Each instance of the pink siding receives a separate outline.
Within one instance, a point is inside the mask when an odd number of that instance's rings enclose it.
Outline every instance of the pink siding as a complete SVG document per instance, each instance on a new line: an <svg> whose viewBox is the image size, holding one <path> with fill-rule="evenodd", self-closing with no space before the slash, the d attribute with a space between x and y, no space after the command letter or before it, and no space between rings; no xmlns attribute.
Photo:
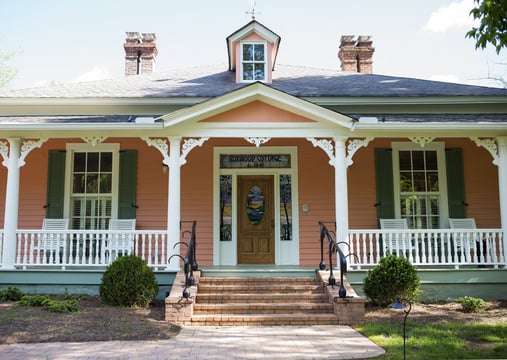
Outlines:
<svg viewBox="0 0 507 360"><path fill-rule="evenodd" d="M315 266L320 260L318 221L334 221L334 170L326 154L303 139L273 139L265 146L297 146L299 175L300 265ZM217 146L248 146L243 139L225 139L215 138L194 149L187 157L187 163L181 167L181 217L183 221L197 220L198 261L202 265L213 265L213 149ZM490 228L500 228L497 167L493 165L490 153L467 139L444 139L447 147L459 147L463 149L466 193L469 217L475 217L479 227ZM123 150L138 149L137 210L137 229L167 229L167 209L168 173L162 172L162 157L158 150L148 146L141 139L108 139L107 142L120 143ZM373 140L367 148L360 148L354 156L353 163L348 169L349 226L356 229L377 227L375 178L374 169L374 148L379 147L389 147L392 140ZM50 149L65 149L65 140L50 140L39 149L33 150L26 159L26 165L21 168L19 223L20 228L40 228L45 212L44 205L46 201L47 154ZM0 167L0 215L3 219L5 205L6 167ZM302 213L302 204L308 204L309 214ZM78 142L78 138L69 140Z"/></svg>
<svg viewBox="0 0 507 360"><path fill-rule="evenodd" d="M200 122L255 122L259 123L268 122L315 122L315 121L282 109L272 106L260 101L255 101L242 106L222 113L218 115L210 117Z"/></svg>

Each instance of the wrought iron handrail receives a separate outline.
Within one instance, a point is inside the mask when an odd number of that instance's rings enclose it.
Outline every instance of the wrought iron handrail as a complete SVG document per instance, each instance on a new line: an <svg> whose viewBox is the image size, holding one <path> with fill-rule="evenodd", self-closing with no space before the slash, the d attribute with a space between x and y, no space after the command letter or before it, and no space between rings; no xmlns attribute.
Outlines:
<svg viewBox="0 0 507 360"><path fill-rule="evenodd" d="M332 259L334 253L337 253L337 257L339 262L340 275L339 298L346 298L346 290L344 286L344 275L347 271L347 261L346 257L340 247L340 243L335 241L331 233L327 228L324 222L319 221L320 231L321 255L321 260L319 266L319 270L325 270L324 251L324 239L327 238L328 243L328 247L329 265L330 275L328 279L328 285L334 287L336 280L333 273L333 263Z"/></svg>
<svg viewBox="0 0 507 360"><path fill-rule="evenodd" d="M183 244L187 245L187 250L184 258L180 254L175 254L170 257L169 260L174 256L178 256L183 260L184 266L185 281L185 285L182 296L186 299L190 297L190 290L189 288L195 284L195 280L193 272L198 270L198 265L196 255L196 220L191 221L192 225L190 231L185 231L182 233L182 237L185 237L186 233L190 235L190 239L188 243L180 241L174 245Z"/></svg>

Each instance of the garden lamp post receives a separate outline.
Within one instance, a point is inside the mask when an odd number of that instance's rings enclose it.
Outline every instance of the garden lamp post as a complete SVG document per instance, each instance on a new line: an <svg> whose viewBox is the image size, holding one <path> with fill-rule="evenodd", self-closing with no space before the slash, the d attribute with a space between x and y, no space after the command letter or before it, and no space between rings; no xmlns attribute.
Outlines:
<svg viewBox="0 0 507 360"><path fill-rule="evenodd" d="M403 309L405 314L404 320L403 323L403 359L406 359L406 321L412 307L412 302L408 299L397 297L396 296L396 301L388 306L391 308L396 309ZM407 305L403 304L403 302L408 303L408 310L406 309Z"/></svg>

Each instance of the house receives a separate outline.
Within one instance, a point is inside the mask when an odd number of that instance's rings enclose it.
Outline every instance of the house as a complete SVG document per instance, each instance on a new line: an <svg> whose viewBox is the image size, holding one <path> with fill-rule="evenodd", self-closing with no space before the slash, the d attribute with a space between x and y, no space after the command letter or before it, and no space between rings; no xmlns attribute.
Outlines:
<svg viewBox="0 0 507 360"><path fill-rule="evenodd" d="M14 283L38 285L37 276L42 273L56 284L93 286L110 260L108 219L136 219L135 231L115 232L131 245L122 251L136 253L158 272L159 279L180 270L180 259L171 255L186 251L180 241L189 221L197 221L197 254L200 266L217 267L242 265L316 267L321 259L318 222L327 222L346 252L355 254L349 257L350 278L375 265L387 250L406 254L421 270L446 271L462 280L449 282L461 284L472 278L503 285L507 251L507 90L373 74L373 48L371 36L342 36L339 46L340 71L281 65L276 62L281 37L255 19L226 37L229 64L157 73L153 71L157 53L156 34L127 33L125 44L125 78L0 92L0 153L4 159L0 172L0 216L3 220L1 270ZM69 230L49 231L40 228L44 218L68 218ZM406 218L408 229L379 229L380 218ZM450 218L474 218L478 229L449 229ZM409 237L412 249L400 242L387 249L388 236ZM62 243L42 248L42 237L64 235Z"/></svg>

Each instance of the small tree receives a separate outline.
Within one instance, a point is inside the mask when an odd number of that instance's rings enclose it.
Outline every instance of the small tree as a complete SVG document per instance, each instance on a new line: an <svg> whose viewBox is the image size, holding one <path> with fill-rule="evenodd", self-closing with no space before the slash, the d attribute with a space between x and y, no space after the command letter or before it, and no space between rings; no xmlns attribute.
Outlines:
<svg viewBox="0 0 507 360"><path fill-rule="evenodd" d="M414 301L421 295L420 282L415 266L412 265L406 257L399 257L392 254L389 254L381 259L379 265L374 268L369 270L363 281L363 288L366 295L372 303L384 307L394 302L397 296Z"/></svg>

